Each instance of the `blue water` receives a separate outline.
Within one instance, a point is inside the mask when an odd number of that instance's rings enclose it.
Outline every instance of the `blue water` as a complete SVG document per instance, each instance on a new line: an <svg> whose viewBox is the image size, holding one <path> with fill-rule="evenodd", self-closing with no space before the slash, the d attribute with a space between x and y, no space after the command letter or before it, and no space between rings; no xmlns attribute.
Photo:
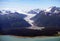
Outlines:
<svg viewBox="0 0 60 41"><path fill-rule="evenodd" d="M39 37L30 38L26 37L26 38L21 37L23 38L19 37L18 39L18 37L6 35L2 36L0 34L0 41L60 41L60 37L59 36L57 37L45 37L47 38L43 37L45 38Z"/></svg>

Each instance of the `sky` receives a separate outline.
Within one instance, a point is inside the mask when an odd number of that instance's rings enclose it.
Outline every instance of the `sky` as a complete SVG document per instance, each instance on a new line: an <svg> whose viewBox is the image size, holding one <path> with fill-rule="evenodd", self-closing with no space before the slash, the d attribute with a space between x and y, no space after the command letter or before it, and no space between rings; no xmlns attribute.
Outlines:
<svg viewBox="0 0 60 41"><path fill-rule="evenodd" d="M37 8L41 9L39 8L43 9L53 6L55 6L60 7L60 0L0 0L0 10L3 9L8 9L20 11L20 10L23 11L33 9L37 9Z"/></svg>

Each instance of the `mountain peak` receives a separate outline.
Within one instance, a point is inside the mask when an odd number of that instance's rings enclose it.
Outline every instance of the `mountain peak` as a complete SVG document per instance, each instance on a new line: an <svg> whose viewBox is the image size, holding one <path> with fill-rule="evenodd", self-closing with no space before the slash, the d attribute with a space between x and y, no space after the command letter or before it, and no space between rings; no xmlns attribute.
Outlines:
<svg viewBox="0 0 60 41"><path fill-rule="evenodd" d="M45 12L55 13L60 12L60 7L52 6L53 7L49 7L48 10L47 8Z"/></svg>

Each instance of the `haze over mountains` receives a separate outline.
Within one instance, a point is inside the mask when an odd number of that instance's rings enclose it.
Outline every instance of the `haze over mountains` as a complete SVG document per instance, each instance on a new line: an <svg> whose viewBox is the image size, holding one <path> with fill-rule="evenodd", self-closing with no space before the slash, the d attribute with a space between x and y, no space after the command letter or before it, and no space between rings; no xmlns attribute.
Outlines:
<svg viewBox="0 0 60 41"><path fill-rule="evenodd" d="M38 9L34 9L29 11L26 13L33 14L37 14L42 10Z"/></svg>

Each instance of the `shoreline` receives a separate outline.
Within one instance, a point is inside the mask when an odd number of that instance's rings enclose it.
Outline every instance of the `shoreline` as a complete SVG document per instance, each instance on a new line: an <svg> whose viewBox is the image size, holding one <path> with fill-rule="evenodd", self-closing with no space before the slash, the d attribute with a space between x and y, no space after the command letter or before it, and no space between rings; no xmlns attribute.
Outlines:
<svg viewBox="0 0 60 41"><path fill-rule="evenodd" d="M53 37L60 37L60 36L22 36L10 35L0 35L1 36L12 36L18 38L33 38L37 37L42 38Z"/></svg>

